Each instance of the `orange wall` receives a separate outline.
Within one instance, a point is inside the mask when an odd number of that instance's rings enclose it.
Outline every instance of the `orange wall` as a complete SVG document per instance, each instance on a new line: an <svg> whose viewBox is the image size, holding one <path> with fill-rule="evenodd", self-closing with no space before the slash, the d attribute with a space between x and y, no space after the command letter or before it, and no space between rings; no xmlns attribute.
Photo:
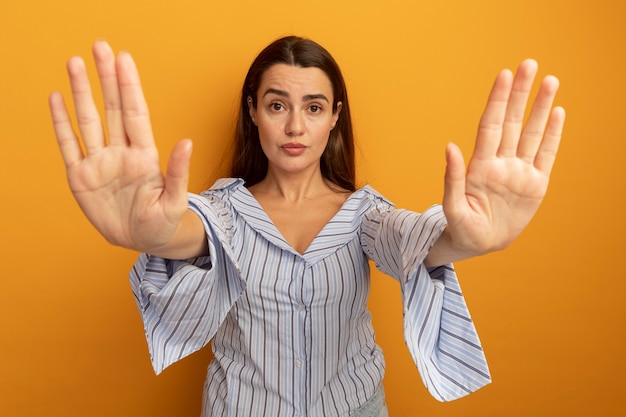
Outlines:
<svg viewBox="0 0 626 417"><path fill-rule="evenodd" d="M228 141L237 90L249 63L260 49L278 36L293 33L310 37L325 45L341 64L349 84L361 155L359 161L360 182L369 182L399 205L421 211L441 198L445 143L453 139L470 155L477 122L494 75L503 67L512 67L528 56L539 60L541 74L556 73L563 83L558 102L569 111L564 140L546 202L524 235L507 251L459 263L457 267L493 372L494 383L470 397L444 405L428 397L401 337L401 310L397 283L376 273L371 301L378 338L386 353L388 368L385 381L391 416L557 416L624 415L626 276L620 261L624 255L626 147L624 138L626 7L619 1L370 1L218 1L78 0L39 1L3 0L0 5L0 113L2 198L0 224L3 286L0 295L0 416L194 416L198 414L208 349L154 377L151 369L142 329L125 274L137 254L107 245L87 224L68 191L47 110L47 94L56 88L68 93L64 61L73 54L88 56L93 39L104 37L116 48L133 51L142 73L159 147L167 154L178 138L195 138L191 189L203 190Z"/></svg>

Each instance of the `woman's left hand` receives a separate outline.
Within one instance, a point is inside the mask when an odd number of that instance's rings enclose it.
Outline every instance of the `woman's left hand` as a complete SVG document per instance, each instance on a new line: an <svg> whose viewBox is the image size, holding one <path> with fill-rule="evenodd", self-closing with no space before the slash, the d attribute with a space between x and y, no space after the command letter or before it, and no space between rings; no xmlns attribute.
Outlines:
<svg viewBox="0 0 626 417"><path fill-rule="evenodd" d="M560 107L552 107L559 84L558 79L552 76L544 77L526 123L523 123L528 100L537 70L537 62L525 59L520 65L514 77L510 70L503 70L496 79L480 122L475 148L466 170L461 150L454 143L448 146L446 154L447 163L443 206L448 222L445 240L452 246L445 249L446 257L463 258L482 254L507 247L525 228L537 210L546 193L550 175L557 153L565 118L565 110Z"/></svg>

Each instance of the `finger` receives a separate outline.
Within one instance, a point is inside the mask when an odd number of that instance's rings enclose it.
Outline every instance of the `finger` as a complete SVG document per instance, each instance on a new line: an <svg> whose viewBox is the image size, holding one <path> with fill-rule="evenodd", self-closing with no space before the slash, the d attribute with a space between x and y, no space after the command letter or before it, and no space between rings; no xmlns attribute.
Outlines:
<svg viewBox="0 0 626 417"><path fill-rule="evenodd" d="M68 167L82 160L83 154L77 137L72 127L68 112L61 94L56 91L49 96L49 105L56 137L59 148L66 167Z"/></svg>
<svg viewBox="0 0 626 417"><path fill-rule="evenodd" d="M81 57L73 57L66 63L73 95L76 112L77 122L87 154L94 153L104 147L105 143L101 120L93 98L91 87L87 74L84 62Z"/></svg>
<svg viewBox="0 0 626 417"><path fill-rule="evenodd" d="M122 145L127 143L122 117L122 106L115 63L115 56L111 48L107 42L103 41L97 41L93 47L93 54L100 80L103 95L105 110L105 115L108 129L110 145Z"/></svg>
<svg viewBox="0 0 626 417"><path fill-rule="evenodd" d="M454 218L458 217L459 212L462 210L462 205L466 203L466 179L464 158L460 149L454 143L449 143L446 150L446 160L447 162L445 175L444 190L443 205L445 213L449 221Z"/></svg>
<svg viewBox="0 0 626 417"><path fill-rule="evenodd" d="M545 135L544 136L535 159L535 167L547 176L549 176L556 158L561 139L565 118L565 110L561 107L555 107L551 112L548 122Z"/></svg>
<svg viewBox="0 0 626 417"><path fill-rule="evenodd" d="M134 62L130 54L124 52L119 54L116 63L122 106L122 115L124 127L129 141L132 146L147 147L154 147L154 143L150 121L148 108L144 98L138 72Z"/></svg>
<svg viewBox="0 0 626 417"><path fill-rule="evenodd" d="M535 158L546 128L546 124L551 113L553 104L559 85L558 78L551 76L547 76L543 81L534 103L532 110L521 136L517 151L517 156L530 163L534 162Z"/></svg>
<svg viewBox="0 0 626 417"><path fill-rule="evenodd" d="M503 125L502 139L498 151L498 156L511 157L516 155L521 133L523 128L523 124L527 103L538 66L535 60L527 59L520 64L515 76L508 99L506 113Z"/></svg>
<svg viewBox="0 0 626 417"><path fill-rule="evenodd" d="M173 203L179 201L186 200L188 187L190 161L192 150L192 141L188 140L183 140L176 144L170 156L167 167L165 178L165 190L166 198Z"/></svg>
<svg viewBox="0 0 626 417"><path fill-rule="evenodd" d="M506 112L507 105L512 83L512 73L508 70L503 70L498 75L493 85L484 111L480 120L475 148L473 157L484 159L495 156L500 144L502 136L502 128Z"/></svg>

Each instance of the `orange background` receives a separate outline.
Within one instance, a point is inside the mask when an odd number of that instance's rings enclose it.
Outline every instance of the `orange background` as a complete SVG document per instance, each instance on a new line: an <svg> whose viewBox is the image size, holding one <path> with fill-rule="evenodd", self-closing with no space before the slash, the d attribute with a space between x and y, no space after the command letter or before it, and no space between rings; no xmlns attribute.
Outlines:
<svg viewBox="0 0 626 417"><path fill-rule="evenodd" d="M0 416L195 416L199 413L202 385L210 353L208 348L155 377L151 369L142 328L126 276L137 254L108 245L89 225L68 192L47 109L47 94L56 89L70 93L64 67L67 58L78 53L88 58L93 40L106 37L115 48L132 51L140 68L159 146L164 156L183 137L195 138L191 191L205 189L229 141L238 89L248 65L261 48L279 36L292 33L311 37L326 46L341 64L350 90L359 148L359 176L401 206L420 211L441 199L445 144L452 139L470 156L477 124L493 78L502 67L514 67L526 56L538 59L541 75L556 74L563 84L558 101L568 112L564 140L546 201L525 233L508 250L456 264L492 370L494 382L472 396L443 405L427 395L403 342L398 283L375 273L371 302L378 339L386 353L388 367L385 382L391 416L556 416L625 415L626 275L624 268L626 141L624 137L626 6L620 1L373 1L253 2L113 0L106 1L70 0L44 1L2 0L0 7L0 107L1 161L0 250L3 270L0 297Z"/></svg>

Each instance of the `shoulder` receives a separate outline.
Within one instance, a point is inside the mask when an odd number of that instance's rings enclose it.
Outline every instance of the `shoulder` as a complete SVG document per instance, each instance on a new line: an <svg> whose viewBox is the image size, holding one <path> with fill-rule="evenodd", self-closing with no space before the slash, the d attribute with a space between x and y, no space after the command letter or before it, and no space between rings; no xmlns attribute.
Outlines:
<svg viewBox="0 0 626 417"><path fill-rule="evenodd" d="M235 195L242 199L242 195L249 194L243 179L239 178L220 178L208 189L198 194L189 193L190 201L201 200L206 204L215 204L230 207L232 204L232 200L236 199Z"/></svg>
<svg viewBox="0 0 626 417"><path fill-rule="evenodd" d="M235 178L223 178L218 180L208 189L198 194L188 193L188 206L208 218L215 220L219 218L223 221L230 216L232 208L232 196L245 188L243 179Z"/></svg>
<svg viewBox="0 0 626 417"><path fill-rule="evenodd" d="M371 206L387 206L390 208L396 205L385 197L371 186L368 183L361 188L355 191L350 198L360 201L362 205Z"/></svg>
<svg viewBox="0 0 626 417"><path fill-rule="evenodd" d="M209 198L211 197L216 198L225 197L231 195L244 187L244 180L239 178L220 178L207 190L201 193L202 196Z"/></svg>
<svg viewBox="0 0 626 417"><path fill-rule="evenodd" d="M394 210L394 204L369 185L365 185L351 194L345 202L334 220L349 222L356 228L362 227L363 223L369 221L369 219L378 217L379 213L385 213Z"/></svg>

